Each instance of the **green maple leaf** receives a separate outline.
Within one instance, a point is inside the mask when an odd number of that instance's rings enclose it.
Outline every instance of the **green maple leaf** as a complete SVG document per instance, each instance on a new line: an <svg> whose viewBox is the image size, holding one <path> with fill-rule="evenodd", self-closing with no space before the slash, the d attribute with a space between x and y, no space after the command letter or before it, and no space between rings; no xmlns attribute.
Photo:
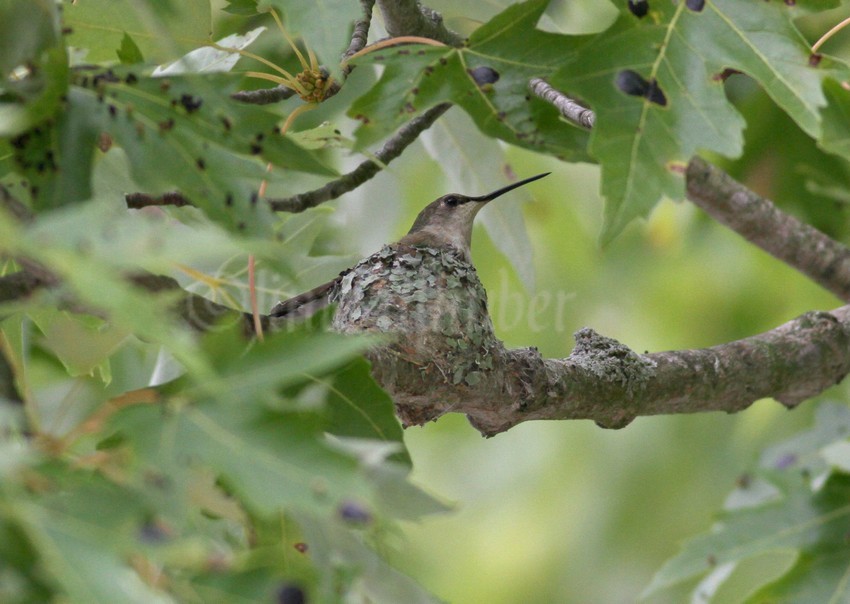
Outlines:
<svg viewBox="0 0 850 604"><path fill-rule="evenodd" d="M322 382L328 389L328 432L338 436L366 439L398 445L399 451L404 451L400 458L408 465L413 464L403 446L402 429L394 414L394 407L391 398L374 382L369 373L369 365L364 359L357 359L333 376L333 383Z"/></svg>
<svg viewBox="0 0 850 604"><path fill-rule="evenodd" d="M106 134L110 143L119 145L128 155L134 179L148 192L159 193L176 188L214 220L238 232L269 233L272 215L265 204L257 203L256 194L261 181L281 178L282 168L331 175L336 173L324 164L315 153L301 147L278 131L279 116L261 108L237 103L228 97L236 85L235 78L225 75L147 77L125 69L77 76L77 84L68 91L66 104L54 127L36 129L20 138L16 150L21 170L37 188L36 202L39 207L53 207L91 197L91 172L98 138ZM266 169L266 160L278 168L269 173Z"/></svg>
<svg viewBox="0 0 850 604"><path fill-rule="evenodd" d="M61 98L67 88L68 76L68 57L62 40L56 3L43 0L28 2L16 2L12 0L0 0L0 137L17 135L53 114L61 104Z"/></svg>
<svg viewBox="0 0 850 604"><path fill-rule="evenodd" d="M122 64L130 64L143 63L144 59L143 55L137 44L133 40L131 36L125 32L122 38L120 47L116 51L118 57Z"/></svg>
<svg viewBox="0 0 850 604"><path fill-rule="evenodd" d="M123 38L129 34L142 55L159 62L175 59L185 52L209 41L211 30L211 8L208 0L182 0L178 2L169 2L162 0L80 0L73 3L63 2L63 21L71 31L67 44L87 50L86 61L93 63L114 60L116 51L123 46Z"/></svg>
<svg viewBox="0 0 850 604"><path fill-rule="evenodd" d="M808 45L792 23L790 10L782 3L707 0L700 11L691 10L686 3L653 3L651 12L642 20L626 12L606 31L589 44L551 79L552 85L587 102L596 111L597 118L589 150L602 166L602 190L607 200L603 241L609 241L633 218L646 215L663 196L679 200L683 195L682 169L697 150L713 151L731 157L741 154L743 120L724 95L723 74L728 68L740 71L757 80L773 100L810 136L817 136L820 128L819 108L826 103L820 85L825 70L811 65Z"/></svg>
<svg viewBox="0 0 850 604"><path fill-rule="evenodd" d="M311 253L319 236L328 228L327 221L334 211L326 206L321 206L310 212L280 215L274 247L269 250L255 250L254 253L262 257L264 266L272 267L272 273L268 277L278 299L285 299L298 294L338 275L340 271L353 265L360 257L345 255L327 254L315 255Z"/></svg>
<svg viewBox="0 0 850 604"><path fill-rule="evenodd" d="M227 6L222 9L225 12L236 15L247 16L252 16L257 14L257 0L226 0Z"/></svg>
<svg viewBox="0 0 850 604"><path fill-rule="evenodd" d="M734 565L767 554L782 554L791 559L791 566L777 582L764 586L777 576L762 577L759 585L762 589L748 601L814 602L845 601L850 596L845 579L850 557L846 544L846 529L850 515L850 475L834 475L814 495L803 476L794 469L782 472L763 472L763 478L773 491L773 496L760 503L725 512L710 533L697 537L685 545L682 552L667 562L656 575L643 595L647 596L669 589L678 583L699 578L727 564Z"/></svg>
<svg viewBox="0 0 850 604"><path fill-rule="evenodd" d="M347 362L369 342L363 339L345 338L336 334L312 333L305 330L270 335L264 343L243 351L245 344L237 328L207 335L203 343L217 374L214 378L202 378L197 375L184 377L161 387L165 408L139 404L115 416L112 427L125 436L144 467L161 472L180 483L186 471L188 460L222 475L230 486L253 508L269 514L283 506L294 506L302 509L333 511L344 497L363 494L365 490L357 481L357 463L350 457L332 449L324 439L321 417L313 411L282 400L279 392L288 386L303 382L305 375L321 375Z"/></svg>
<svg viewBox="0 0 850 604"><path fill-rule="evenodd" d="M808 475L814 481L824 480L834 470L824 453L830 446L839 441L844 441L850 433L850 410L844 403L821 403L816 410L815 424L811 429L804 431L789 439L766 449L761 456L760 466L764 468L784 469L792 467Z"/></svg>
<svg viewBox="0 0 850 604"><path fill-rule="evenodd" d="M698 592L705 601L729 601L728 592L746 586L749 596L746 602L844 602L850 594L845 579L850 557L846 544L848 520L850 516L850 476L846 473L850 465L850 411L844 403L825 403L818 407L814 426L766 450L761 457L758 471L747 475L726 499L724 511L710 531L693 539L658 571L644 595L688 591L699 581L692 597Z"/></svg>
<svg viewBox="0 0 850 604"><path fill-rule="evenodd" d="M367 63L385 65L382 77L374 87L352 105L348 114L364 122L356 132L358 145L362 147L381 139L407 121L435 104L446 101L456 103L471 116L480 130L486 134L523 147L547 152L567 160L585 160L587 133L564 122L552 106L530 95L528 83L531 78L551 75L565 61L570 61L585 38L576 38L539 31L535 27L549 0L531 0L511 6L474 32L464 47L407 46L369 53L355 60L359 64Z"/></svg>
<svg viewBox="0 0 850 604"><path fill-rule="evenodd" d="M40 555L38 563L42 574L70 601L97 603L122 602L137 603L162 601L161 594L135 574L128 563L129 553L141 550L141 545L147 501L144 493L127 489L114 484L95 473L73 470L55 463L38 467L39 476L50 484L50 490L38 496L21 494L5 502L4 506Z"/></svg>
<svg viewBox="0 0 850 604"><path fill-rule="evenodd" d="M819 143L820 147L826 151L846 158L850 158L850 113L847 106L850 99L850 91L846 90L840 82L834 79L830 79L824 82L824 90L829 104L823 110L821 115L824 121ZM847 78L845 73L843 80Z"/></svg>

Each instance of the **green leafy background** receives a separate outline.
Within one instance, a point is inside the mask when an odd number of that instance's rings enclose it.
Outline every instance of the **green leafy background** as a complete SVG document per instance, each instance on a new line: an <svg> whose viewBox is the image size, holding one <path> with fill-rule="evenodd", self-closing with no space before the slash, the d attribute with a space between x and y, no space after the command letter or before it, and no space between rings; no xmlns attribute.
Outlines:
<svg viewBox="0 0 850 604"><path fill-rule="evenodd" d="M258 257L260 308L322 282L407 229L421 206L449 190L479 194L518 178L550 170L552 175L484 210L475 233L473 256L487 290L497 333L510 346L537 346L547 357L569 355L573 333L587 324L641 351L708 346L761 332L810 309L830 309L838 301L680 201L683 181L678 169L694 151L706 152L730 173L836 238L847 240L847 145L846 33L825 45L819 65L809 65L808 44L848 14L834 2L707 1L699 14L680 4L650 1L651 13L639 20L619 2L431 2L469 42L460 49L408 46L365 55L338 95L296 120L291 135L273 138L271 131L301 100L265 109L232 103L230 91L263 85L243 75L266 67L243 56L228 73L150 78L151 70L209 41L266 26L249 50L295 71L298 63L265 11L274 6L291 32L335 72L358 2L238 1L65 2L61 19L52 2L1 1L0 179L39 216L26 226L0 214L0 250L40 261L64 279L61 287L0 308L4 356L19 373L24 406L0 400L0 601L48 601L57 592L77 602L272 601L283 588L302 588L316 601L338 601L338 595L381 602L561 602L688 601L696 589L712 602L841 600L848 474L846 387L829 392L830 404L806 403L791 414L770 400L739 414L644 418L615 433L585 422L534 422L485 441L458 415L403 433L359 353L370 342L340 339L311 323L245 347L232 316L201 337L166 317L174 296L153 296L127 284L122 273L140 269L174 276L184 288L235 308L247 309L246 258ZM444 99L458 105L375 180L335 202L298 215L275 216L251 199L263 177L271 194L285 196L317 186L366 157L399 125ZM544 76L595 109L599 127L590 135L561 121L548 105L526 97L525 81ZM179 186L200 208L124 210L125 191L161 192ZM669 102L664 108L619 92L613 81L623 68L657 79ZM495 69L500 79L482 87L468 69ZM17 433L27 423L43 435L37 446ZM142 401L121 406L126 392L143 392ZM9 75L26 64L37 67L24 79Z"/></svg>

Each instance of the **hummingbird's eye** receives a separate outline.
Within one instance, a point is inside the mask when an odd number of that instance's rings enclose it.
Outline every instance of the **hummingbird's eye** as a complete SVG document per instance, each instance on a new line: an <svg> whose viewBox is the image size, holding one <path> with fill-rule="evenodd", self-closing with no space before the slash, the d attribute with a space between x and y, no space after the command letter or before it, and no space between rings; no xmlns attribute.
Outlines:
<svg viewBox="0 0 850 604"><path fill-rule="evenodd" d="M446 205L450 207L455 207L459 205L460 201L458 197L453 196L449 196L444 199L445 206Z"/></svg>

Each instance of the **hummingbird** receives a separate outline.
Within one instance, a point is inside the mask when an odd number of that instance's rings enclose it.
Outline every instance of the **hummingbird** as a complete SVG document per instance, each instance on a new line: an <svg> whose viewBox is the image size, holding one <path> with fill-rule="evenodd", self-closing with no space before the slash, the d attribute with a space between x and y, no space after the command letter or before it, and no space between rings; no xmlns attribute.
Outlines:
<svg viewBox="0 0 850 604"><path fill-rule="evenodd" d="M408 233L397 242L386 246L379 252L365 259L353 267L342 272L334 279L304 293L277 303L270 311L270 316L285 319L298 319L308 317L335 301L350 288L353 272L364 263L375 257L385 260L397 256L400 251L415 264L416 250L438 251L450 254L462 265L466 265L473 271L470 251L473 223L476 215L489 202L517 188L547 176L548 172L521 180L481 196L470 196L454 193L441 196L426 206L418 215ZM421 283L410 283L410 289L416 290L418 285L423 289L433 291L437 276L430 276ZM404 280L403 272L396 271L395 281Z"/></svg>

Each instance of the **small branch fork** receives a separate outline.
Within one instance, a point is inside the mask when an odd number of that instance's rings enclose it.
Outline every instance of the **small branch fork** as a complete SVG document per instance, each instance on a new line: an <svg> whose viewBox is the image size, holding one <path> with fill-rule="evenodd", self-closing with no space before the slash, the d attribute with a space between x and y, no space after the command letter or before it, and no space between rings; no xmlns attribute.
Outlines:
<svg viewBox="0 0 850 604"><path fill-rule="evenodd" d="M244 103L261 105L277 103L288 99L297 94L295 90L286 86L280 85L271 88L248 91L240 91L233 94L231 98ZM366 46L371 22L371 17L375 0L360 0L363 16L355 22L350 44L347 50L343 53L342 58L344 62ZM346 64L343 71L346 76L351 70L351 66ZM332 93L336 93L340 88L336 87Z"/></svg>

